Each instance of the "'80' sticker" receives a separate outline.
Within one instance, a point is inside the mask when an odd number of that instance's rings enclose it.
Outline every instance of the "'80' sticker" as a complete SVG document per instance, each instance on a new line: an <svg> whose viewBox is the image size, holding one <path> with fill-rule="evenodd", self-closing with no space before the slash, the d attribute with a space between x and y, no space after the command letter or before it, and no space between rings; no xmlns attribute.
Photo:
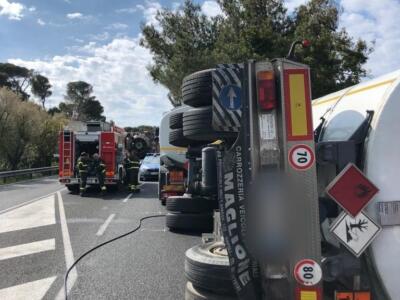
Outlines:
<svg viewBox="0 0 400 300"><path fill-rule="evenodd" d="M322 278L322 271L320 266L318 263L311 259L306 259L299 261L296 265L294 269L294 276L297 282L302 285L307 286L314 286L318 284L321 280Z"/></svg>

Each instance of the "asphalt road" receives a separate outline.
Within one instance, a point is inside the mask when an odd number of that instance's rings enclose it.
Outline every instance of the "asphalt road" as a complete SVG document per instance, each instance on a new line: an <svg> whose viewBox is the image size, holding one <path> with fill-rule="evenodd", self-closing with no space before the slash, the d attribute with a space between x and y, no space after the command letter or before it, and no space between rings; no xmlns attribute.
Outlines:
<svg viewBox="0 0 400 300"><path fill-rule="evenodd" d="M63 299L63 278L67 267L84 252L94 246L115 236L126 232L136 227L140 218L147 215L166 213L164 207L160 205L156 197L157 185L153 183L144 183L140 194L110 193L103 197L93 193L84 198L71 194L57 182L56 178L46 178L36 181L0 186L0 299ZM183 299L185 280L183 272L183 260L185 250L200 242L200 235L179 234L170 232L165 228L165 218L145 220L140 231L100 248L83 259L70 275L69 282L70 294L69 299Z"/></svg>

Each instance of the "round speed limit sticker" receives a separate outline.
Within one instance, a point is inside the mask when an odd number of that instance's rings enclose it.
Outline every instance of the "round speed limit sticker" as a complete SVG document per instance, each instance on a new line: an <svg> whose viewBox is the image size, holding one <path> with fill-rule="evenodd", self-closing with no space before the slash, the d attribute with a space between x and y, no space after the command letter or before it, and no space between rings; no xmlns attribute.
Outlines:
<svg viewBox="0 0 400 300"><path fill-rule="evenodd" d="M294 269L294 276L297 282L305 286L312 286L316 285L321 281L322 277L322 272L321 268L318 263L313 260L309 259L306 259L299 261L296 265Z"/></svg>
<svg viewBox="0 0 400 300"><path fill-rule="evenodd" d="M288 158L291 165L294 169L299 170L305 170L309 168L313 165L315 158L314 151L308 146L303 144L299 144L299 145L294 146L290 149Z"/></svg>

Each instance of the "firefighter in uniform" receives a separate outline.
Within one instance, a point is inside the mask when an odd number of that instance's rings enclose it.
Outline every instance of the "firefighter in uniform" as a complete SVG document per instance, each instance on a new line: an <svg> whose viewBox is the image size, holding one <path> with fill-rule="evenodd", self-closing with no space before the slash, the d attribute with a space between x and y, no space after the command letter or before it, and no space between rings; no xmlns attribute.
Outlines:
<svg viewBox="0 0 400 300"><path fill-rule="evenodd" d="M140 190L138 182L138 175L139 167L140 163L135 154L131 153L133 154L126 154L124 161L124 165L127 175L128 186L131 191L138 191Z"/></svg>
<svg viewBox="0 0 400 300"><path fill-rule="evenodd" d="M106 172L106 166L104 162L96 152L94 155L93 153L93 169L95 173L99 183L100 188L102 193L105 193L107 189L104 183Z"/></svg>
<svg viewBox="0 0 400 300"><path fill-rule="evenodd" d="M89 156L86 152L82 152L79 158L78 157L77 165L79 173L80 181L80 195L83 196L86 190L86 186L88 174L89 164L90 163Z"/></svg>

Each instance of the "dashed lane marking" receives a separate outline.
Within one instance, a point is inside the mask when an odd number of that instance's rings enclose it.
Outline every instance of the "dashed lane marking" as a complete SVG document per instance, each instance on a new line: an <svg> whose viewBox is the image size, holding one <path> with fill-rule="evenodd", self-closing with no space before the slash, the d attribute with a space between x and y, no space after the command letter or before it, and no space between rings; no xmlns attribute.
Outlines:
<svg viewBox="0 0 400 300"><path fill-rule="evenodd" d="M134 193L130 193L122 202L126 203L131 197L133 194Z"/></svg>
<svg viewBox="0 0 400 300"><path fill-rule="evenodd" d="M55 239L49 239L47 240L38 241L30 243L29 243L3 248L0 249L0 260L3 260L22 256L29 255L46 251L55 250Z"/></svg>
<svg viewBox="0 0 400 300"><path fill-rule="evenodd" d="M109 225L114 217L115 217L115 214L111 214L102 225L101 225L96 234L96 236L102 236Z"/></svg>

